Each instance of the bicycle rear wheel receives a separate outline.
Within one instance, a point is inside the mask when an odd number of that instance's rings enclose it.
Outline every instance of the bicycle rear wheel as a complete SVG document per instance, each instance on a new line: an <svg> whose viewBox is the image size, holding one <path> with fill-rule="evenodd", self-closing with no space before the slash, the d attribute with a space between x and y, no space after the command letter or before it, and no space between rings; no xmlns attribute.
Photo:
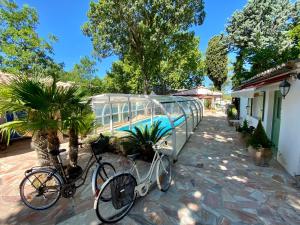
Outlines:
<svg viewBox="0 0 300 225"><path fill-rule="evenodd" d="M171 174L171 164L168 156L167 155L163 155L159 161L157 167L157 183L158 187L161 191L165 192L169 189L171 182L172 179Z"/></svg>
<svg viewBox="0 0 300 225"><path fill-rule="evenodd" d="M135 190L136 184L137 186L136 179L129 173L123 173L114 176L108 179L102 186L98 196L97 197L94 204L94 208L97 216L102 222L107 223L115 223L122 219L130 210L133 207L136 195ZM111 197L109 201L104 200L110 193Z"/></svg>
<svg viewBox="0 0 300 225"><path fill-rule="evenodd" d="M20 194L21 198L25 205L32 209L37 210L44 210L49 208L57 202L60 197L61 191L61 186L62 184L60 178L56 174L51 171L43 170L37 170L32 172L25 176L25 178L21 181L20 186Z"/></svg>

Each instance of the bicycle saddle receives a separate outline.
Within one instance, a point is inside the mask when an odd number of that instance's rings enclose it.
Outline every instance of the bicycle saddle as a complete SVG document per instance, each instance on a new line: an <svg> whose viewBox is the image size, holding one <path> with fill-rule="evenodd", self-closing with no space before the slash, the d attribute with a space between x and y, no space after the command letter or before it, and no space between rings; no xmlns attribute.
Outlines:
<svg viewBox="0 0 300 225"><path fill-rule="evenodd" d="M57 156L61 153L66 151L66 149L55 149L57 150L53 150L48 153L51 154L53 156Z"/></svg>
<svg viewBox="0 0 300 225"><path fill-rule="evenodd" d="M127 158L133 160L133 161L137 159L140 155L140 153L133 153L135 154L127 155Z"/></svg>

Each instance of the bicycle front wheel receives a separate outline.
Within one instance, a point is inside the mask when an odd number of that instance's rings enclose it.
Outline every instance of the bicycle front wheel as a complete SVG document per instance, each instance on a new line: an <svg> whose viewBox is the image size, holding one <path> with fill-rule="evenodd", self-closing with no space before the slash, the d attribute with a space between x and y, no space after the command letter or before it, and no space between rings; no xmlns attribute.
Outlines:
<svg viewBox="0 0 300 225"><path fill-rule="evenodd" d="M106 162L99 164L95 171L94 171L92 183L93 193L96 197L97 196L101 188L101 187L104 183L107 180L111 177L115 175L116 171L112 164L108 163L109 162ZM108 198L107 200L109 200Z"/></svg>
<svg viewBox="0 0 300 225"><path fill-rule="evenodd" d="M135 190L136 184L137 186L136 179L129 173L123 173L114 176L110 178L103 184L94 204L94 208L97 216L102 222L107 223L115 223L122 219L130 210L133 207L136 195ZM108 195L112 196L109 201L105 200Z"/></svg>
<svg viewBox="0 0 300 225"><path fill-rule="evenodd" d="M164 155L163 155L159 161L157 167L157 183L158 187L161 191L165 192L169 189L171 182L172 179L171 174L171 164L168 156Z"/></svg>
<svg viewBox="0 0 300 225"><path fill-rule="evenodd" d="M25 205L32 209L37 210L44 210L49 208L57 202L60 197L61 191L61 186L62 184L60 178L56 174L51 171L43 170L37 170L32 172L25 176L25 178L21 181L20 186L20 194L21 198Z"/></svg>

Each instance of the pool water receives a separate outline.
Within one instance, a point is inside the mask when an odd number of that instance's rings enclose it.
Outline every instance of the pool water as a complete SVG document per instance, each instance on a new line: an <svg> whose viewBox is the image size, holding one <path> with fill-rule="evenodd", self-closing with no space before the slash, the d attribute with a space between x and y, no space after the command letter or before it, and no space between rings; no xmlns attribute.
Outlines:
<svg viewBox="0 0 300 225"><path fill-rule="evenodd" d="M169 120L167 116L157 116L153 118L153 122L160 121L161 121L160 127L166 127L162 130L166 130L171 128L171 125ZM140 128L144 128L147 124L149 128L150 126L151 128L151 118L143 120L142 120L132 124L132 128L134 128L136 126ZM179 126L181 124L185 121L185 117L183 115L182 117L174 118L172 118L175 127ZM129 125L125 125L125 126L120 127L115 130L123 131L128 130L129 130Z"/></svg>

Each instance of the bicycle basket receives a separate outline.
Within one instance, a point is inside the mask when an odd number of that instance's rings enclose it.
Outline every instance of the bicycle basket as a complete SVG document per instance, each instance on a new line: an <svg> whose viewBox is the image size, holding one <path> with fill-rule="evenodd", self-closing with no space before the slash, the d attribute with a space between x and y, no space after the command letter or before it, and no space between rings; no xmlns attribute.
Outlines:
<svg viewBox="0 0 300 225"><path fill-rule="evenodd" d="M110 185L112 197L112 203L115 209L120 209L125 206L131 203L134 199L136 182L135 178L132 175L128 174L123 174L118 176L117 176L111 181Z"/></svg>
<svg viewBox="0 0 300 225"><path fill-rule="evenodd" d="M109 146L109 137L101 135L100 134L100 138L98 140L91 143L91 148L94 153L94 154L98 155L105 152L105 150L106 152Z"/></svg>

